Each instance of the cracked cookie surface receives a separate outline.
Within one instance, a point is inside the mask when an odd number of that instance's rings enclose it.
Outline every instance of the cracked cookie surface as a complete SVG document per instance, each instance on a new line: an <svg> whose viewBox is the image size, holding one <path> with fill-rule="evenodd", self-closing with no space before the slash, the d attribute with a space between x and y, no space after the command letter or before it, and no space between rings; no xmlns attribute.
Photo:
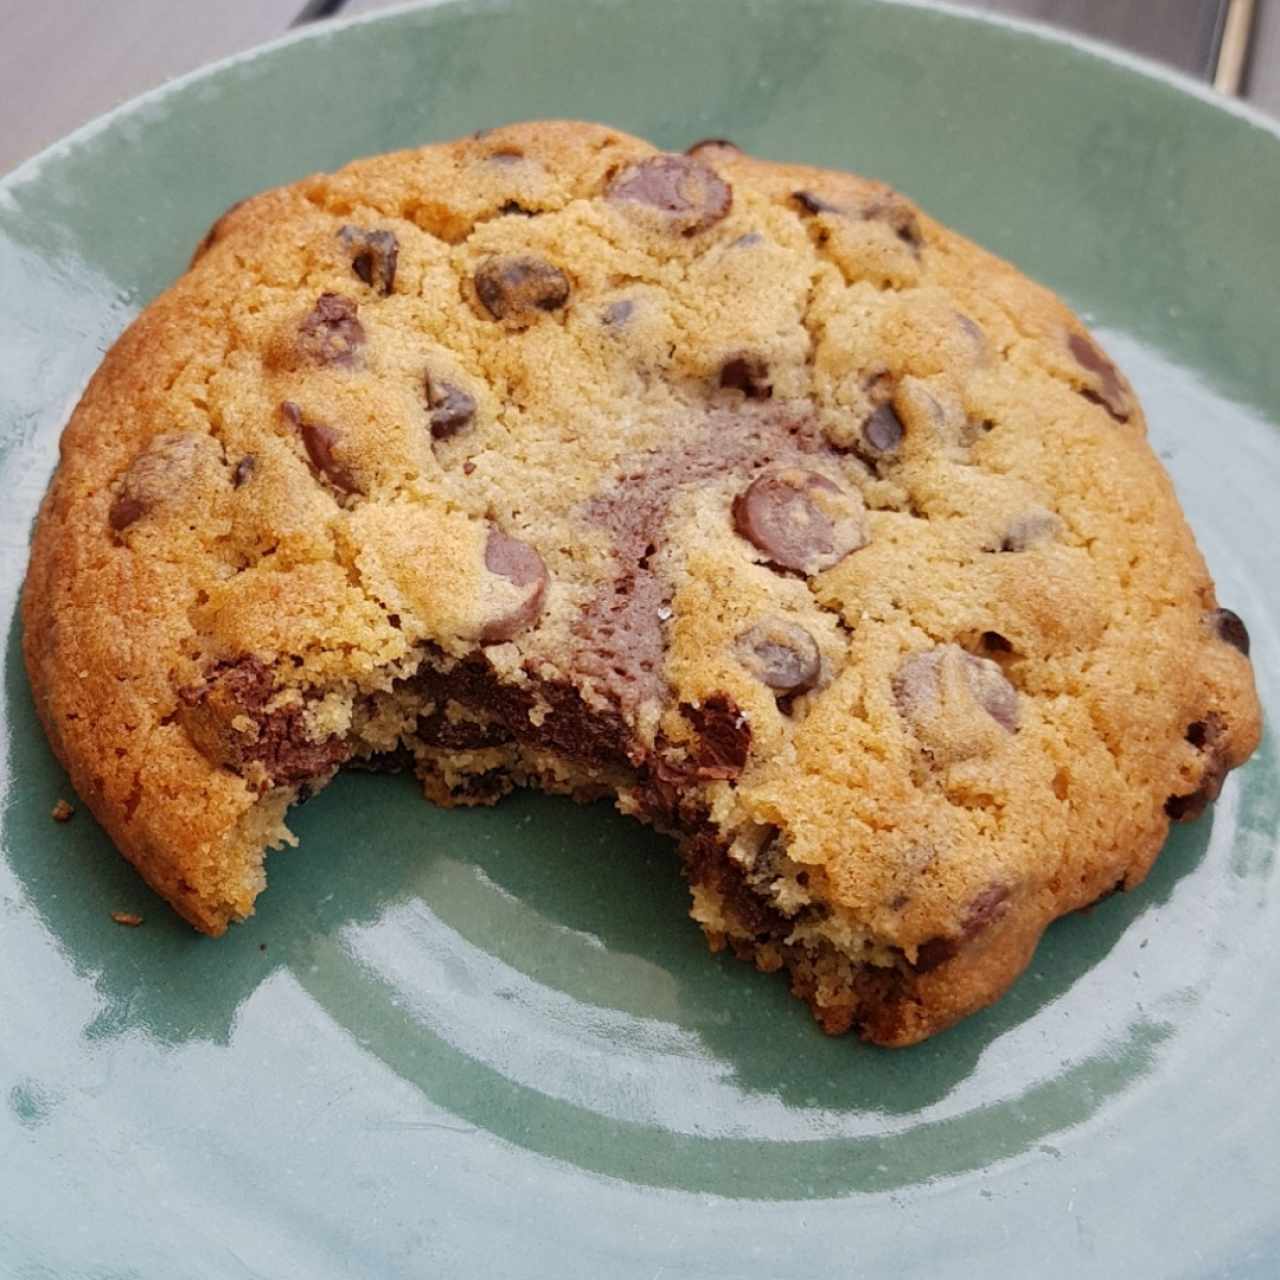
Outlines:
<svg viewBox="0 0 1280 1280"><path fill-rule="evenodd" d="M146 879L197 927L215 934L253 909L267 848L291 841L284 813L349 762L410 761L436 803L490 803L517 784L615 803L675 835L708 940L789 976L824 1027L895 1045L919 1040L997 997L1024 966L1047 923L1145 875L1173 820L1197 817L1256 744L1260 728L1244 623L1219 603L1126 380L1062 302L879 184L850 175L757 161L721 142L673 155L601 126L541 122L364 161L242 202L213 225L187 274L144 312L110 352L65 430L60 465L38 522L24 601L24 646L41 717L80 794Z"/></svg>

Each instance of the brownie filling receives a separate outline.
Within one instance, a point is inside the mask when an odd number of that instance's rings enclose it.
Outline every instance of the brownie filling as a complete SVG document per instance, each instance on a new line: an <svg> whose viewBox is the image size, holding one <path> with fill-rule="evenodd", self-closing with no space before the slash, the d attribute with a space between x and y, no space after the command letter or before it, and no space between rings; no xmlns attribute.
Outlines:
<svg viewBox="0 0 1280 1280"><path fill-rule="evenodd" d="M577 763L614 768L631 768L643 762L645 753L618 712L602 712L589 707L578 690L566 682L534 679L518 684L500 682L484 655L476 654L446 671L425 663L413 679L415 688L438 705L435 714L419 721L418 736L431 745L450 746L449 742L439 740L442 733L441 707L451 700L489 720L488 739L466 742L467 747L490 746L512 740L558 752ZM458 732L459 725L450 725L449 733ZM474 733L486 726L467 726Z"/></svg>
<svg viewBox="0 0 1280 1280"><path fill-rule="evenodd" d="M662 671L665 649L663 620L672 596L655 563L665 544L669 509L677 492L730 473L750 478L774 463L793 463L816 456L835 456L811 417L771 405L709 411L701 429L679 448L631 459L613 483L590 501L583 514L587 523L609 531L614 546L615 576L588 604L573 630L577 646L568 661L569 678L588 681L630 719L642 702L665 700L666 692Z"/></svg>
<svg viewBox="0 0 1280 1280"><path fill-rule="evenodd" d="M213 667L202 684L180 690L176 714L199 749L265 790L272 787L311 784L332 774L351 755L351 745L335 735L318 742L312 739L306 726L306 698L283 702L275 686L270 668L256 657L245 656L236 661L220 663Z"/></svg>
<svg viewBox="0 0 1280 1280"><path fill-rule="evenodd" d="M725 911L740 926L752 935L755 942L781 941L794 929L795 921L784 914L749 883L748 873L730 857L730 846L719 831L704 822L692 831L680 844L679 850L690 884L707 887L718 895Z"/></svg>

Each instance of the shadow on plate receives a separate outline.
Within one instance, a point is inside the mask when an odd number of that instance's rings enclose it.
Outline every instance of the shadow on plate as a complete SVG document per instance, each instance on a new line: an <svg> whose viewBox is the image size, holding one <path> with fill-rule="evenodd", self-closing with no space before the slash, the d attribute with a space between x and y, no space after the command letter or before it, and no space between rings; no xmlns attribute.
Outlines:
<svg viewBox="0 0 1280 1280"><path fill-rule="evenodd" d="M216 943L195 934L143 885L84 809L65 827L49 821L53 800L72 793L38 726L18 649L14 623L6 679L14 776L28 780L7 812L6 856L48 928L80 973L91 975L106 1004L88 1032L103 1037L137 1026L165 1043L196 1037L225 1043L236 1007L276 968L306 958L313 938L378 918L391 905L414 898L438 852L473 863L499 888L555 923L598 938L608 951L638 955L675 975L681 987L681 1024L699 1035L716 1057L731 1063L740 1086L780 1096L794 1106L855 1107L902 1113L923 1103L916 1071L928 1059L932 1098L944 1096L992 1041L1062 994L1107 954L1135 917L1170 897L1178 881L1201 863L1211 828L1210 820L1176 828L1144 886L1059 922L1047 933L1032 969L997 1005L914 1050L887 1052L822 1035L779 977L767 977L724 955L708 956L699 930L687 918L687 895L668 841L600 804L584 809L560 799L519 793L494 810L445 812L423 802L412 779L348 775L292 816L303 847L270 857L271 885L252 920ZM811 1077L792 1096L786 1067L798 1051L827 1058L833 1074L822 1087ZM147 926L136 934L124 932L109 919L114 910L139 911ZM743 1037L743 1023L767 1016L776 1027L772 1035ZM529 831L536 831L537 856L529 854ZM734 1014L746 1002L746 1019Z"/></svg>
<svg viewBox="0 0 1280 1280"><path fill-rule="evenodd" d="M581 1129L586 1113L503 1080L487 1064L467 1062L397 1006L392 989L359 969L338 938L348 927L374 923L399 904L420 902L483 951L483 915L455 919L434 891L442 858L464 866L482 892L512 900L557 928L598 939L606 956L635 956L671 976L680 1031L695 1036L722 1076L744 1091L775 1097L792 1109L907 1117L946 1097L997 1039L1058 998L1104 957L1135 918L1171 896L1178 882L1203 860L1211 827L1208 820L1177 829L1144 886L1052 926L1031 969L998 1004L911 1051L886 1051L823 1035L780 977L765 976L726 956L711 957L687 913L687 895L668 841L599 804L585 809L555 798L518 793L493 810L447 812L425 804L412 778L345 775L293 816L303 848L273 856L270 886L253 918L216 943L195 934L141 883L83 808L66 826L52 823L49 808L69 788L36 720L19 653L16 622L11 631L6 686L13 777L25 780L6 811L4 856L58 947L104 1000L84 1035L97 1040L139 1031L167 1045L197 1039L228 1043L236 1010L270 976L283 967L366 1047L440 1105L511 1140L544 1150L513 1117L531 1106L550 1108L543 1131ZM1010 1154L1077 1120L1084 1096L1088 1113L1147 1070L1169 1027L1136 1018L1129 1052L1084 1065L1088 1080L1041 1082L1067 1090L1056 1105L1011 1139ZM899 1185L918 1176L880 1162L849 1182L847 1154L832 1150L829 1177L806 1152L804 1195ZM308 976L339 953L337 986L351 986L335 1003ZM473 1104L449 1080L478 1075L488 1080L489 1100ZM546 978L545 958L516 953L503 958L537 982ZM593 1166L591 1150L561 1149L556 1139L545 1153ZM137 911L145 928L126 931L111 921L111 911ZM909 1167L938 1170L938 1154L929 1143ZM760 1187L732 1184L738 1194L778 1195L777 1179ZM660 1181L708 1190L686 1171ZM739 1157L730 1151L720 1163L737 1169ZM380 1024L378 1035L351 1020ZM492 1098L509 1096L508 1115Z"/></svg>

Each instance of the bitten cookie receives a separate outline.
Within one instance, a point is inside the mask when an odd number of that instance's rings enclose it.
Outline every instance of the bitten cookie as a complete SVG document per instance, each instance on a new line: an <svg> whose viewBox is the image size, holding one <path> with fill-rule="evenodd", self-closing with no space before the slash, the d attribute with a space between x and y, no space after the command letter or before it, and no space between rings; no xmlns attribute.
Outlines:
<svg viewBox="0 0 1280 1280"><path fill-rule="evenodd" d="M291 842L285 812L351 762L409 761L437 804L491 803L516 784L615 803L676 837L703 930L764 970L783 969L824 1028L895 1046L920 1040L997 997L1025 965L1048 922L1144 877L1174 820L1196 817L1258 742L1259 716L1243 622L1220 604L1126 380L1062 302L877 183L840 173L761 162L717 141L676 156L599 125L538 122L369 160L241 202L213 225L187 273L139 317L107 356L64 432L61 461L39 518L24 598L25 653L42 721L79 794L146 880L198 928L215 935L253 910L267 848Z"/></svg>

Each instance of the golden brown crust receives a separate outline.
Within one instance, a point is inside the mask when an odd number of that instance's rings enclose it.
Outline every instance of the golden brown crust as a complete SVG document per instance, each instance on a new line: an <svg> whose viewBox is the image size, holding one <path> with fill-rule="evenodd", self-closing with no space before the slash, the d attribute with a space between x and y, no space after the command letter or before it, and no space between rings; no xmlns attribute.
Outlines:
<svg viewBox="0 0 1280 1280"><path fill-rule="evenodd" d="M218 219L180 280L137 319L108 355L65 429L60 464L38 520L24 600L24 648L41 719L77 790L129 860L194 926L215 935L253 909L265 847L289 840L282 814L300 787L321 786L345 754L395 749L432 715L461 743L467 709L403 692L426 653L445 666L485 648L494 681L577 683L587 707L612 707L629 737L620 759L587 767L517 734L463 749L414 740L428 793L464 803L497 795L512 776L584 795L617 788L623 808L652 817L649 773L681 769L738 880L695 879L695 918L767 967L784 962L826 1026L908 1044L991 1001L1016 977L1048 922L1146 874L1169 826L1256 746L1261 724L1248 661L1216 624L1214 589L1128 387L1063 303L877 182L755 160L727 147L700 148L693 177L641 141L599 126L550 122L366 160L242 202ZM613 703L608 664L571 664L589 610L618 573L622 476L633 487L664 483L649 632L659 666ZM743 493L773 448L837 521L838 548L791 564ZM769 918L746 920L730 901L739 879ZM549 708L531 696L518 713L541 725Z"/></svg>

